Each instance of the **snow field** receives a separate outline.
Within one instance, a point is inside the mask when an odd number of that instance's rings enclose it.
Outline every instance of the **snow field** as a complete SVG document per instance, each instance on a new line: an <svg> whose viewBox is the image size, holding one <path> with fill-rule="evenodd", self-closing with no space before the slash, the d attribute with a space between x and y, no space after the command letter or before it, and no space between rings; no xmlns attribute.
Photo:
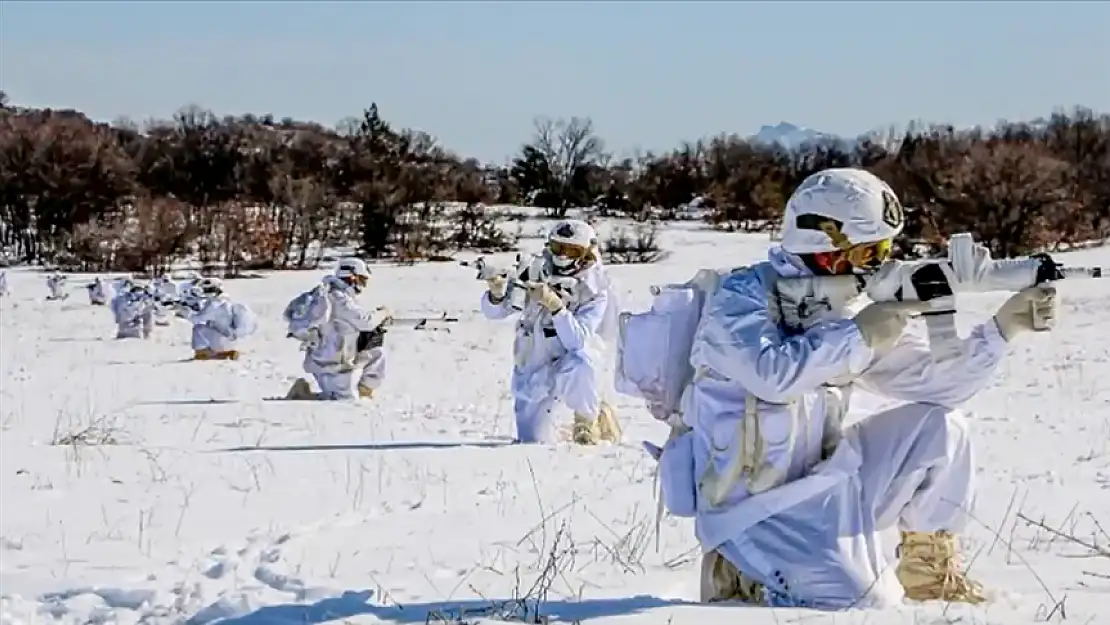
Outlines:
<svg viewBox="0 0 1110 625"><path fill-rule="evenodd" d="M655 544L653 464L639 446L640 439L662 440L666 433L633 399L615 397L626 438L617 446L509 446L513 428L508 383L512 323L486 323L476 304L483 287L471 269L448 263L405 267L377 266L365 302L390 307L398 316L450 313L461 318L446 331L391 330L388 380L373 403L274 402L300 374L301 354L285 335L279 313L290 298L316 282L320 272L274 274L226 283L228 292L254 308L262 324L239 362L190 362L187 324L159 327L151 341L114 341L109 311L87 305L83 276L72 276L68 301L47 302L42 272L8 270L13 296L0 303L0 623L79 623L158 624L465 623L543 615L560 622L746 624L966 623L1007 625L1051 621L1110 624L1110 563L1077 543L1110 544L1110 353L1108 319L1110 280L1061 283L1062 315L1056 332L1020 339L992 385L967 405L978 450L980 494L976 526L963 537L973 575L987 585L995 600L983 606L909 604L893 611L825 614L796 610L697 605L697 546L690 521L665 518ZM613 267L629 309L648 305L647 285L689 278L699 267L741 264L764 256L765 236L714 233L687 227L668 230L662 240L673 255L658 265ZM961 330L993 313L1004 293L963 297ZM1110 265L1110 250L1089 250L1060 256L1073 263ZM880 403L861 398L854 416Z"/></svg>

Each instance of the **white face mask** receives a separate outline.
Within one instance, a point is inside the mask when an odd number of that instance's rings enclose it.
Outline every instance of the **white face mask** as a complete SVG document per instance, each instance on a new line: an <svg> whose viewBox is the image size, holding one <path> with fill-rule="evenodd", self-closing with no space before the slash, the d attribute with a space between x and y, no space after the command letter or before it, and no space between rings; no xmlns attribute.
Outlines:
<svg viewBox="0 0 1110 625"><path fill-rule="evenodd" d="M551 261L553 265L557 268L565 270L571 268L575 264L575 260L567 257L551 255Z"/></svg>
<svg viewBox="0 0 1110 625"><path fill-rule="evenodd" d="M583 259L578 259L562 255L558 255L549 249L544 249L544 257L557 275L571 275L584 265Z"/></svg>

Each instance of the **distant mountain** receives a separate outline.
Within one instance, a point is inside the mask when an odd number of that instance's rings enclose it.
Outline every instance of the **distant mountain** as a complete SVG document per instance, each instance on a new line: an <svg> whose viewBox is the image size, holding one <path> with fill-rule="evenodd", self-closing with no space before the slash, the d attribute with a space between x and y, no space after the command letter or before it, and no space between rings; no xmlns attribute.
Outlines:
<svg viewBox="0 0 1110 625"><path fill-rule="evenodd" d="M757 134L748 137L751 142L769 145L779 144L789 151L794 151L807 144L834 144L844 149L851 149L864 140L896 150L906 132L913 133L927 132L931 126L920 121L869 130L851 139L796 125L783 121L774 126L764 125ZM1050 120L1041 117L1024 123L1034 132L1043 132L1049 128ZM977 129L987 133L997 130L1002 121L997 124L957 127L957 131L968 131Z"/></svg>
<svg viewBox="0 0 1110 625"><path fill-rule="evenodd" d="M788 150L796 150L804 144L818 144L831 143L845 145L849 145L855 142L835 135L795 125L784 121L774 126L764 125L759 132L749 138L752 142L768 144L779 144Z"/></svg>

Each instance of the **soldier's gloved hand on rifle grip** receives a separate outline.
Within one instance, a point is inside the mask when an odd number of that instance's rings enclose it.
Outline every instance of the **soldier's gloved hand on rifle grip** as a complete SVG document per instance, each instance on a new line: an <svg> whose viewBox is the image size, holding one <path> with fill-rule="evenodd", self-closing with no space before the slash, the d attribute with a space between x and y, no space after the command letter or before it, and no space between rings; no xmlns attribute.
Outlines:
<svg viewBox="0 0 1110 625"><path fill-rule="evenodd" d="M539 282L532 282L527 284L529 296L535 301L545 308L553 315L563 309L563 304L562 300L556 292L549 286L545 283Z"/></svg>
<svg viewBox="0 0 1110 625"><path fill-rule="evenodd" d="M503 275L500 275L491 277L486 280L488 288L489 299L492 304L498 304L506 297L508 285L507 277Z"/></svg>
<svg viewBox="0 0 1110 625"><path fill-rule="evenodd" d="M910 301L894 301L892 302L874 302L862 309L854 318L865 343L872 349L878 352L882 352L892 348L904 330L910 318L928 309L928 304L924 302Z"/></svg>
<svg viewBox="0 0 1110 625"><path fill-rule="evenodd" d="M995 322L1003 338L1009 343L1017 335L1027 331L1049 329L1056 321L1056 290L1054 286L1047 284L1030 287L1017 292L1001 305L994 316Z"/></svg>

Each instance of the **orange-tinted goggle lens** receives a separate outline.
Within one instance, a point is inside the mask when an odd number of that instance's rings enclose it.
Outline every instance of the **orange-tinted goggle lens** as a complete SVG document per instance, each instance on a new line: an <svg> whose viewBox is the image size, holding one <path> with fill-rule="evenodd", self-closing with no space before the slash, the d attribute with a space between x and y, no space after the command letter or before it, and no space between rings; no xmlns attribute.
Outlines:
<svg viewBox="0 0 1110 625"><path fill-rule="evenodd" d="M878 241L878 242L856 245L846 251L847 259L852 266L859 269L872 269L876 268L891 256L892 248L892 241L888 240Z"/></svg>
<svg viewBox="0 0 1110 625"><path fill-rule="evenodd" d="M580 260L586 257L589 252L588 248L576 245L553 241L548 243L548 250L555 256L576 260Z"/></svg>

